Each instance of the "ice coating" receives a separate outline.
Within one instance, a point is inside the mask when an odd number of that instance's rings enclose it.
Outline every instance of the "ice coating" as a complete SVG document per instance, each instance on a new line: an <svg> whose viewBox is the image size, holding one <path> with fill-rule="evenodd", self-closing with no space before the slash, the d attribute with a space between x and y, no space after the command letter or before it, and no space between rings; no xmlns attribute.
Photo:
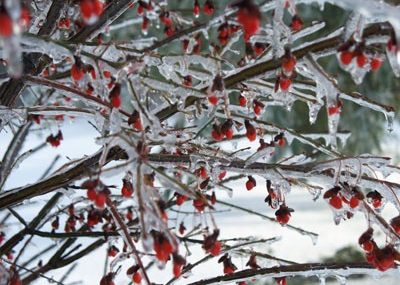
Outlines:
<svg viewBox="0 0 400 285"><path fill-rule="evenodd" d="M125 205L130 203L140 224L144 255L153 251L152 231L160 231L176 247L178 243L175 231L180 220L191 214L201 227L197 234L197 244L201 247L206 229L218 228L218 220L212 215L220 210L207 204L204 209L193 209L194 200L203 198L209 203L213 191L217 192L219 204L219 189L227 190L233 196L238 189L225 185L224 179L238 180L237 185L244 185L244 177L252 175L263 181L270 180L270 186L280 201L273 203L279 207L285 200L285 196L304 187L311 194L309 199L316 199L333 186L346 185L379 191L383 198L383 205L392 204L400 211L400 204L395 193L400 188L398 184L385 181L386 176L400 171L387 158L370 155L345 156L338 151L338 140L344 146L351 133L338 131L341 101L351 101L365 108L383 113L388 119L390 130L395 112L393 108L371 100L356 92L348 94L341 91L336 81L322 69L317 59L337 52L336 45L317 53L305 55L303 49L339 38L345 41L352 37L359 43L368 24L383 20L379 11L367 11L374 3L355 1L315 1L322 7L327 2L355 10L345 26L324 37L311 41L302 39L325 28L325 22L315 22L293 33L283 20L285 8L291 17L297 13L295 4L311 1L277 1L264 2L259 10L274 13L249 41L250 46L260 42L268 46L264 54L258 57L243 54L243 32L237 31L220 51L213 44L214 36L210 29L217 29L223 21L235 25L236 6L229 7L208 19L206 23L198 23L176 11L171 12L171 18L179 23L179 29L189 27L191 31L174 36L135 38L120 43L111 41L95 46L92 41L70 44L62 39L66 34L58 31L48 38L25 35L20 38L21 47L20 52L17 34L3 50L3 55L10 59L11 52L47 53L58 69L46 79L30 76L22 78L37 90L42 86L53 92L43 106L35 106L24 100L26 107L6 108L1 110L2 128L28 122L30 115L46 116L67 115L88 118L100 134L96 141L101 148L98 152L82 159L71 161L49 177L39 182L46 183L87 161L96 160L87 169L89 175L106 179L122 175L132 180L135 190L133 200L123 200L119 192L120 185L109 185L120 216L126 210ZM305 132L274 124L269 111L279 105L289 111L297 100L308 105L310 123L315 124L321 107L326 108L328 119L327 132ZM288 271L261 274L256 276L318 275L323 283L327 276L334 276L343 285L346 281L346 275L355 272L373 272L368 268L320 268L300 271ZM282 91L276 87L286 43L298 57L295 70L302 78L294 77L288 91ZM354 210L346 206L339 210L332 209L334 222L342 222L346 217L346 211L356 214L376 213L370 221L392 240L397 242L397 237L379 217L379 209L370 209L370 201ZM225 137L219 141L214 141L211 135L215 123L219 126L232 119L232 138ZM93 66L95 76L86 71L82 80L71 79L71 65L79 61L73 57L79 57L86 68ZM163 2L146 12L155 30L165 28L159 21L158 12L169 7ZM121 83L123 99L120 107L110 106L110 91L115 83ZM141 23L142 18L124 20L105 29L105 33L122 30ZM360 70L353 64L346 67L359 85L372 67L368 64ZM258 149L258 139L272 140L282 133L283 140L273 147ZM373 35L365 40L367 45L386 44L390 37L386 35ZM312 151L293 156L289 147L296 140ZM256 129L256 142L248 142L245 132L245 120ZM387 50L389 60L394 72L398 73L398 53ZM166 201L176 215L165 218L159 201ZM317 235L289 224L285 227L310 237L315 243ZM35 186L34 184L4 192L0 197L5 198ZM188 197L187 209L181 209L175 203L180 194ZM21 154L11 166L16 169L30 155L26 152ZM206 44L197 55L194 48L197 43L194 35L199 36ZM398 22L385 4L382 8L392 24ZM216 75L222 76L221 90L212 90ZM110 266L112 271L127 257L122 253ZM131 242L123 228L123 223L119 223L121 239L127 243ZM255 115L254 103L258 99L264 106L260 114ZM10 61L10 70L18 74L19 63ZM182 40L189 40L185 53L178 46ZM247 57L240 64L231 58L237 56ZM169 40L177 54L169 53L167 44ZM238 95L243 95L247 102L238 104ZM39 1L39 8L46 12L49 8ZM64 95L72 95L72 101L63 102ZM88 83L93 86L93 94L87 94ZM277 222L275 217L261 216L270 221ZM70 9L67 14L73 16L77 9ZM217 97L216 105L210 99L213 94ZM161 268L166 262L155 261ZM257 238L250 236L249 241L257 242ZM264 66L268 67L266 72L259 72ZM114 219L118 221L118 213L114 213ZM59 127L61 122L50 122ZM62 191L72 197L71 191ZM349 193L343 193L346 198L351 197ZM34 15L42 18L35 9Z"/></svg>

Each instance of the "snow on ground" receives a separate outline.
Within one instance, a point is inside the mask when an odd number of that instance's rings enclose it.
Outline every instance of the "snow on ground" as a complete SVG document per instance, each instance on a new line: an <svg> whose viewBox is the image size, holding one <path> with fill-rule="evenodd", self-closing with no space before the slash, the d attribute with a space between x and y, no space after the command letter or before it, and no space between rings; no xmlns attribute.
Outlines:
<svg viewBox="0 0 400 285"><path fill-rule="evenodd" d="M219 213L215 215L217 223L221 230L221 238L229 238L243 236L252 236L268 238L280 236L281 240L271 245L263 245L255 249L268 251L278 257L299 262L317 262L320 258L333 255L337 249L350 244L357 245L358 236L367 228L365 219L359 214L349 221L343 222L339 226L334 225L332 214L326 202L321 199L314 202L311 195L301 190L294 190L287 198L288 205L295 209L291 220L291 224L319 234L318 243L314 245L310 237L301 235L277 224L252 215L246 214L237 210ZM100 146L94 145L93 138L98 135L91 126L83 121L79 121L74 124L67 123L63 126L64 140L59 148L47 147L26 160L21 168L15 171L6 185L6 189L34 182L42 175L41 171L50 163L55 154L61 154L62 158L57 164L57 168L70 159L77 158L96 152ZM264 183L260 181L259 186L250 192L246 191L244 186L245 180L226 185L234 189L234 195L232 199L228 198L226 194L216 193L219 198L223 197L232 204L243 206L272 217L275 213L264 202L266 192ZM70 281L80 281L84 284L97 284L103 273L105 250L101 249L84 258L72 275ZM222 266L217 263L217 258L214 259L195 269L192 276L177 283L184 284L203 278L215 276L222 274ZM171 270L168 266L164 271L154 269L150 271L151 281L164 284L171 276ZM387 278L378 281L371 278L367 280L352 280L347 284L356 285L384 284L389 285L399 284L395 279ZM33 134L28 139L29 144L24 146L24 150L37 146L44 141L47 134L42 137ZM194 248L189 259L192 263L202 257L204 253L200 248ZM40 239L33 246L38 250L50 242L50 240ZM3 134L3 139L0 146L0 155L5 150L9 138ZM124 273L117 280L117 284L127 284L127 279ZM23 213L27 220L35 214L32 208ZM236 263L240 269L244 268L246 260L236 259ZM394 212L392 208L387 208L383 216L392 217ZM193 218L186 218L185 223L190 226ZM37 284L48 284L42 278ZM111 183L118 183L119 179L110 179ZM54 277L60 277L63 273L56 273ZM219 206L221 210L228 209L224 206ZM53 272L48 275L53 276Z"/></svg>

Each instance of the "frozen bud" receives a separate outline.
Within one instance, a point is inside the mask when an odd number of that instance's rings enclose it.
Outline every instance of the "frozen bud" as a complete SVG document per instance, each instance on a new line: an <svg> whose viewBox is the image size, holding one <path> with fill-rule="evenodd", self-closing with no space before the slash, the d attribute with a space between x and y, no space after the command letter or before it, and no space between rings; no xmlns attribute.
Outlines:
<svg viewBox="0 0 400 285"><path fill-rule="evenodd" d="M218 91L221 92L224 90L224 84L222 76L219 74L217 74L213 81L213 83L211 89L212 92Z"/></svg>

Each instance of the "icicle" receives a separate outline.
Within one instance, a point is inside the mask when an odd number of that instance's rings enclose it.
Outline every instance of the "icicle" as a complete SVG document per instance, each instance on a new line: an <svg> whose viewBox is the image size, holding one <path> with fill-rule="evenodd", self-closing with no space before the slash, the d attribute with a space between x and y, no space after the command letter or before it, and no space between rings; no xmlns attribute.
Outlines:
<svg viewBox="0 0 400 285"><path fill-rule="evenodd" d="M14 22L15 22L20 18L21 12L21 8L20 1L10 0L5 0L4 2L6 10Z"/></svg>
<svg viewBox="0 0 400 285"><path fill-rule="evenodd" d="M318 103L318 101L316 102L308 102L307 104L309 108L309 120L310 124L315 124L320 108L321 110L322 104Z"/></svg>
<svg viewBox="0 0 400 285"><path fill-rule="evenodd" d="M299 39L307 36L317 32L318 31L319 31L325 27L325 22L313 22L311 26L306 27L298 32L294 34L292 38L293 42Z"/></svg>
<svg viewBox="0 0 400 285"><path fill-rule="evenodd" d="M110 115L110 124L109 128L110 132L115 134L116 133L120 132L121 128L122 119L118 109L114 108L113 108Z"/></svg>
<svg viewBox="0 0 400 285"><path fill-rule="evenodd" d="M246 161L245 167L257 161L262 158L267 159L271 157L275 150L275 147L266 147L256 152L249 157Z"/></svg>
<svg viewBox="0 0 400 285"><path fill-rule="evenodd" d="M367 66L361 68L357 65L355 61L354 61L345 68L350 74L354 82L358 85L359 85L362 83L365 76L368 72L369 70Z"/></svg>
<svg viewBox="0 0 400 285"><path fill-rule="evenodd" d="M318 236L319 238L318 234L310 233L306 234L305 235L309 236L311 240L313 245L316 246L318 242Z"/></svg>
<svg viewBox="0 0 400 285"><path fill-rule="evenodd" d="M362 40L362 35L364 28L365 22L365 18L358 12L360 11L353 11L347 20L343 36L343 40L346 41L353 37L357 42L361 42Z"/></svg>
<svg viewBox="0 0 400 285"><path fill-rule="evenodd" d="M388 132L392 132L394 128L393 129L395 114L396 113L392 112L388 113L390 112L386 113L385 112L385 116L387 121L387 128Z"/></svg>
<svg viewBox="0 0 400 285"><path fill-rule="evenodd" d="M47 41L43 39L27 35L21 36L21 43L23 46L23 51L30 52L40 52L49 56L52 58L54 63L58 63L62 61L68 57L72 59L73 55L70 50L62 46L50 41Z"/></svg>
<svg viewBox="0 0 400 285"><path fill-rule="evenodd" d="M283 21L284 10L285 2L284 0L275 0L275 4L276 6L274 12L272 27L273 27L273 40L272 44L273 52L275 58L280 58L284 53L284 45L292 42L290 28L285 25ZM284 41L286 42L281 42Z"/></svg>
<svg viewBox="0 0 400 285"><path fill-rule="evenodd" d="M304 59L308 70L312 72L314 79L316 83L316 87L317 101L321 102L324 97L326 101L326 105L328 120L328 126L330 137L329 144L335 149L337 145L337 130L340 117L340 104L339 95L334 82L330 81L333 79L328 78L327 75L322 73L321 68L315 60L314 61L312 57Z"/></svg>
<svg viewBox="0 0 400 285"><path fill-rule="evenodd" d="M341 285L346 285L347 283L347 278L343 276L338 275L334 275L334 276L340 284Z"/></svg>
<svg viewBox="0 0 400 285"><path fill-rule="evenodd" d="M9 75L13 77L18 78L22 75L23 68L22 57L22 52L20 44L20 40L18 35L14 35L9 38L3 40L3 57L6 59L7 63L7 67Z"/></svg>
<svg viewBox="0 0 400 285"><path fill-rule="evenodd" d="M399 61L400 52L396 51L396 48L391 49L393 50L386 49L386 52L387 58L392 69L396 77L400 77L400 59Z"/></svg>
<svg viewBox="0 0 400 285"><path fill-rule="evenodd" d="M371 100L356 92L354 92L350 94L340 93L340 98L347 99L345 100L351 101L361 106L380 112L384 114L386 118L388 125L388 130L390 133L393 129L393 122L395 115L395 110L391 107L387 107L389 106L382 105Z"/></svg>
<svg viewBox="0 0 400 285"><path fill-rule="evenodd" d="M9 124L12 120L17 119L18 119L20 123L26 122L27 116L26 112L23 111L18 109L11 109L7 107L3 106L0 105L0 131L2 131L5 126Z"/></svg>

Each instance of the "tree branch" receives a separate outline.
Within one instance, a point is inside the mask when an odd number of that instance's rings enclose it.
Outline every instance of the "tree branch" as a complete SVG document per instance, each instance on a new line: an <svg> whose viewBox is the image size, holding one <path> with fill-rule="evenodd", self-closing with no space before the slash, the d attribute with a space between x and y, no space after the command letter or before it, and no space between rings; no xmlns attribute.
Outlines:
<svg viewBox="0 0 400 285"><path fill-rule="evenodd" d="M311 263L306 263L304 264L299 264L289 265L267 268L263 268L256 270L248 269L236 272L229 275L220 276L208 279L205 279L187 284L190 285L223 284L247 280L255 277L259 279L267 277L300 276L313 276L320 275L327 276L331 275L333 276L338 275L343 276L347 276L359 274L379 274L379 271L367 263L357 263L335 264Z"/></svg>

